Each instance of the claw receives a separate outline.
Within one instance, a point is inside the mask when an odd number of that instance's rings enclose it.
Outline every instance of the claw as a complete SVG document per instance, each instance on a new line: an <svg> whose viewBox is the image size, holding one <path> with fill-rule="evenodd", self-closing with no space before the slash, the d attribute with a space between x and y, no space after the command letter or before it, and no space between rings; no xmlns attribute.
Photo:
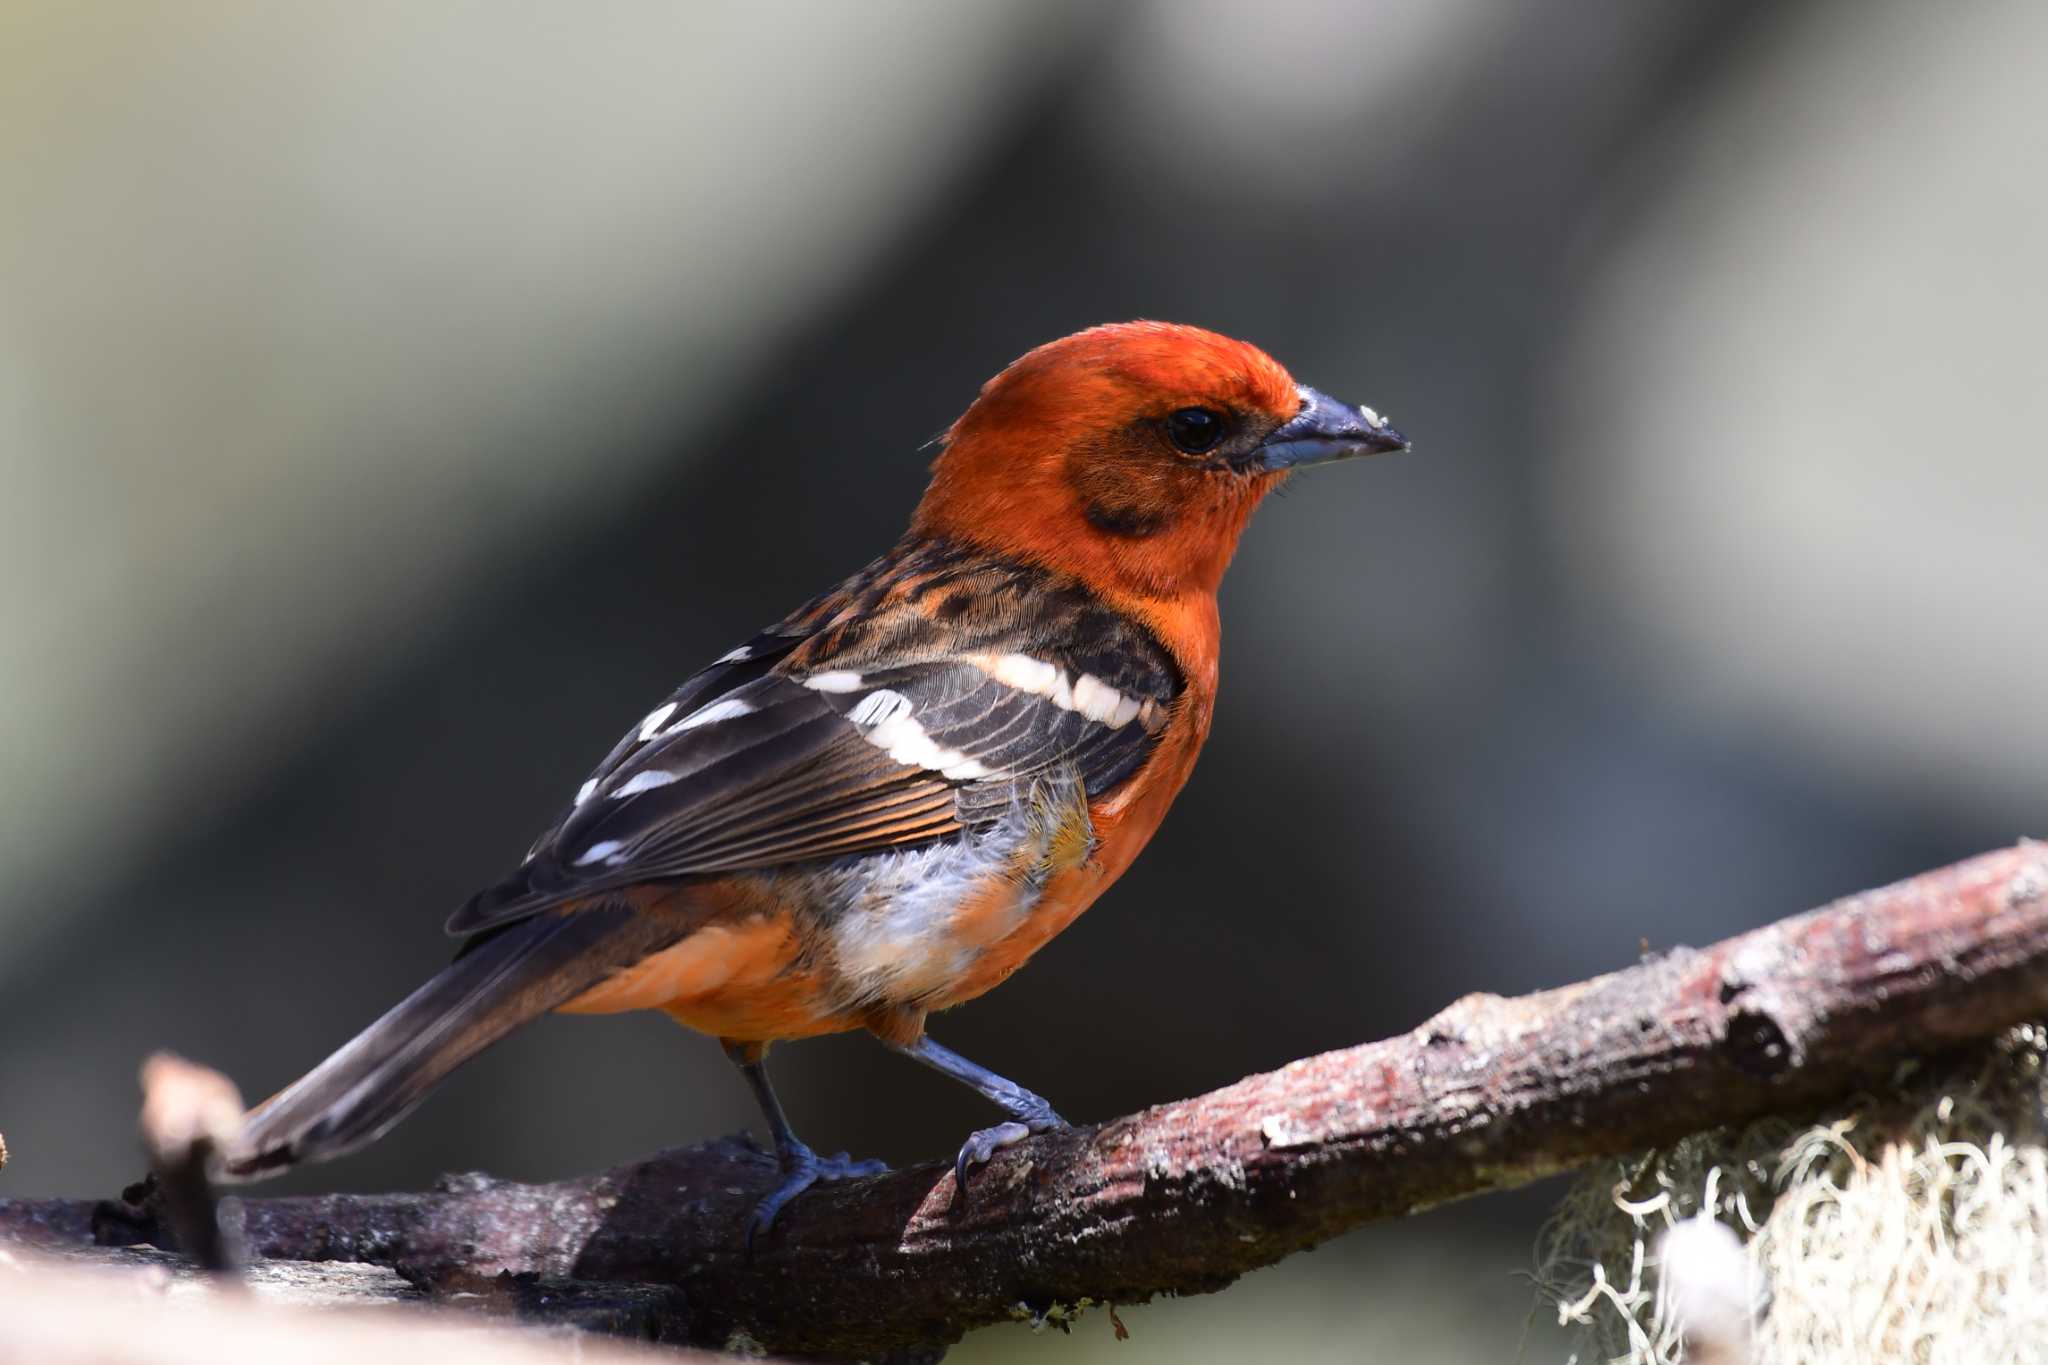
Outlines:
<svg viewBox="0 0 2048 1365"><path fill-rule="evenodd" d="M1070 1126L1048 1107L1043 1113L1020 1120L1009 1121L971 1133L959 1150L955 1164L955 1190L949 1206L949 1213L957 1214L965 1208L968 1176L971 1170L985 1164L999 1151L1022 1141L1035 1134L1063 1129Z"/></svg>
<svg viewBox="0 0 2048 1365"><path fill-rule="evenodd" d="M918 1036L912 1043L891 1043L909 1056L972 1088L1010 1115L1009 1121L972 1133L958 1151L955 1164L955 1187L950 1209L955 1215L964 1209L967 1177L973 1168L986 1163L997 1152L1034 1134L1063 1129L1068 1126L1043 1097L966 1059L927 1036Z"/></svg>
<svg viewBox="0 0 2048 1365"><path fill-rule="evenodd" d="M748 1221L745 1237L745 1250L751 1255L757 1237L768 1231L781 1211L799 1195L821 1181L833 1181L885 1174L891 1169L881 1160L854 1160L845 1152L829 1157L822 1157L801 1143L794 1143L780 1152L780 1163L785 1174L783 1182L756 1205Z"/></svg>

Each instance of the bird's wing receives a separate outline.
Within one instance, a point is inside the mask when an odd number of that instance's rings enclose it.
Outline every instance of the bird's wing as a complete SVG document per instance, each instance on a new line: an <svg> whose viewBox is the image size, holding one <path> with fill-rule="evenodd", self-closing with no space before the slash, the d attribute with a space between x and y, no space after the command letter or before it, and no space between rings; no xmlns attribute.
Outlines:
<svg viewBox="0 0 2048 1365"><path fill-rule="evenodd" d="M1090 796L1110 790L1143 765L1180 684L1166 654L1139 627L1107 625L1047 636L1045 613L1081 606L1071 587L1028 570L1003 570L1018 588L984 618L933 627L945 582L905 589L901 564L883 592L858 591L863 579L751 641L687 682L625 735L512 877L472 899L447 923L450 933L476 934L571 899L650 881L746 871L945 839L996 817L1054 769L1077 774Z"/></svg>

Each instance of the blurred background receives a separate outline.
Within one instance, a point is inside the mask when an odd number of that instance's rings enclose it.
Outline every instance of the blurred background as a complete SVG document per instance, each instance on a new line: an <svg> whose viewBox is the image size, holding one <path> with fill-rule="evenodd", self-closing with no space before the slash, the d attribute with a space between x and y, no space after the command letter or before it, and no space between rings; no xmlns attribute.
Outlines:
<svg viewBox="0 0 2048 1365"><path fill-rule="evenodd" d="M1410 1026L1466 991L1521 992L1629 964L1641 946L1706 941L2027 833L2041 834L2048 749L2048 355L2042 243L2048 226L2048 10L2034 4L1498 3L1464 0L814 5L205 3L112 7L12 0L0 13L0 1126L12 1155L0 1195L110 1194L135 1174L135 1064L165 1046L225 1068L254 1099L291 1079L445 960L441 916L516 859L621 731L680 678L891 542L923 485L926 440L1024 348L1098 320L1165 316L1245 336L1313 383L1391 413L1415 452L1309 476L1254 524L1225 591L1226 677L1212 747L1171 821L1118 890L999 992L935 1024L937 1037L1093 1120ZM955 1359L1557 1359L1520 1274L1547 1197L1538 1189L1367 1231L1205 1299L1126 1311L1132 1343L1092 1316L1069 1338L992 1328ZM549 1179L759 1122L715 1046L654 1017L546 1020L479 1060L380 1146L283 1189L414 1186L449 1168ZM984 1115L971 1098L857 1038L778 1051L783 1096L814 1144L905 1161L942 1155Z"/></svg>

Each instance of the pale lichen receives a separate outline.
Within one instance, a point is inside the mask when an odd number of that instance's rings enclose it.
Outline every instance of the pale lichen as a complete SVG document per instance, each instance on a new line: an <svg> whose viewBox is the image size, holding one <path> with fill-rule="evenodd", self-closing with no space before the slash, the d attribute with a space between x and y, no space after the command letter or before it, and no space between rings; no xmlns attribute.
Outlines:
<svg viewBox="0 0 2048 1365"><path fill-rule="evenodd" d="M1716 1220L1741 1239L1748 1260L1746 1357L1757 1365L1908 1361L1928 1365L2048 1361L2048 1130L2044 1065L2048 1033L2033 1025L1936 1065L1902 1066L1884 1092L1867 1094L1807 1122L1771 1118L1740 1130L1716 1130L1620 1163L1606 1162L1575 1184L1546 1228L1538 1255L1538 1281L1562 1323L1582 1329L1573 1362L1660 1365L1719 1358L1701 1333L1687 1331L1667 1255L1689 1243L1664 1239L1688 1220Z"/></svg>

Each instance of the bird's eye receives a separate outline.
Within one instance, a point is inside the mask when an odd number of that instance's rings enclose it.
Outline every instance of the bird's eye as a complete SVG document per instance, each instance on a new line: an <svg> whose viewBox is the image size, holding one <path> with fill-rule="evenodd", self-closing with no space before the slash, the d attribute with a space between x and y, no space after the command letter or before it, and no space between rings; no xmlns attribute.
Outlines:
<svg viewBox="0 0 2048 1365"><path fill-rule="evenodd" d="M1225 433L1225 421L1220 414L1206 408L1190 407L1174 411L1167 419L1166 428L1170 439L1177 448L1186 453L1199 454L1209 451L1219 443Z"/></svg>

